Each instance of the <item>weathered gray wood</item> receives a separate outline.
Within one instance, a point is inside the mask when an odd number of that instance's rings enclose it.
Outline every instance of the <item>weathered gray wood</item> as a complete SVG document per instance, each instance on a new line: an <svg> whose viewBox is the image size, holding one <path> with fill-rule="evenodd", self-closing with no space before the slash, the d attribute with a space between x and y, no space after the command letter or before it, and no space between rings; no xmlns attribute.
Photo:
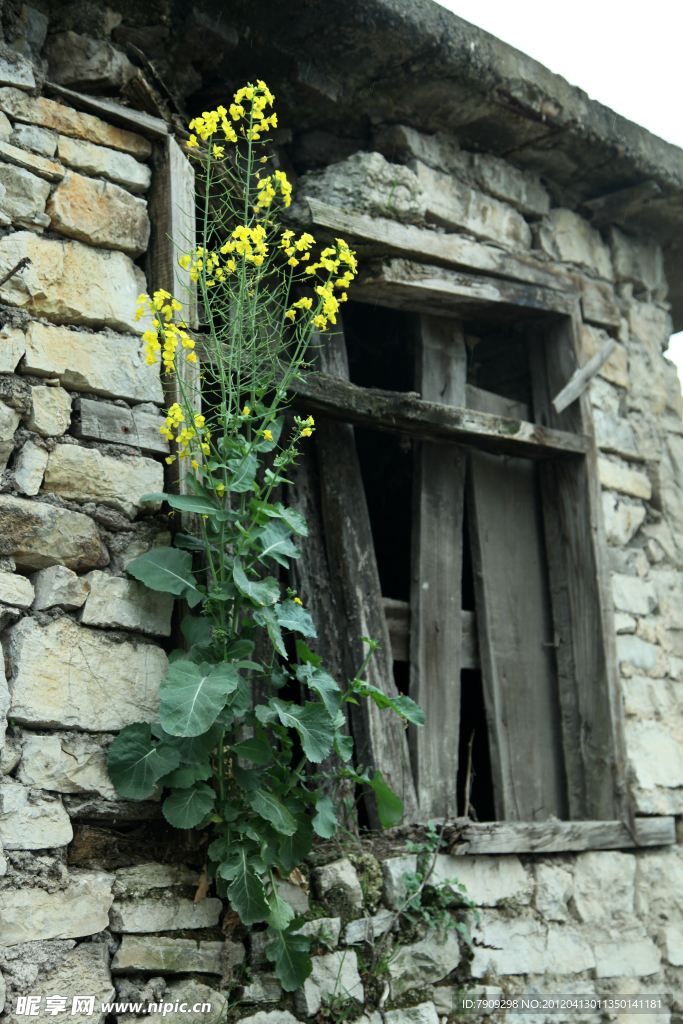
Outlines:
<svg viewBox="0 0 683 1024"><path fill-rule="evenodd" d="M549 463L540 470L547 554L556 640L563 737L571 819L612 819L619 816L633 828L634 817L628 785L610 581L604 553L607 549L601 517L601 494L597 468L597 453L593 443L583 459ZM592 411L587 393L560 414L553 409L551 398L582 360L580 322L571 318L532 341L531 369L535 412L538 421L587 433L593 432Z"/></svg>
<svg viewBox="0 0 683 1024"><path fill-rule="evenodd" d="M620 312L617 306L613 286L606 282L586 277L580 274L571 274L570 277L577 293L580 297L580 302L583 320L589 323L608 328L614 329L619 328L621 319Z"/></svg>
<svg viewBox="0 0 683 1024"><path fill-rule="evenodd" d="M580 396L605 363L614 350L617 343L615 339L610 338L592 358L581 368L577 368L565 386L552 400L552 404L556 412L560 413Z"/></svg>
<svg viewBox="0 0 683 1024"><path fill-rule="evenodd" d="M49 91L65 98L76 108L96 115L109 122L115 124L153 139L166 139L169 135L168 126L164 120L143 112L127 107L105 98L86 95L53 83L45 82L46 86Z"/></svg>
<svg viewBox="0 0 683 1024"><path fill-rule="evenodd" d="M483 309L520 310L541 312L545 311L570 315L578 303L577 295L538 286L459 272L436 266L430 266L402 259L392 259L362 272L352 286L349 294L354 300L391 308L438 316L462 317L479 315Z"/></svg>
<svg viewBox="0 0 683 1024"><path fill-rule="evenodd" d="M437 442L447 442L502 454L509 454L540 459L583 455L593 444L591 437L547 429L539 425L469 409L455 408L438 403L424 401L415 393L392 392L358 387L343 379L321 372L309 375L304 381L297 381L293 389L296 402L306 409L322 412L332 417L387 432Z"/></svg>
<svg viewBox="0 0 683 1024"><path fill-rule="evenodd" d="M671 817L647 817L635 819L635 840L623 822L614 820L565 822L564 821L471 823L464 824L460 837L449 851L456 855L530 853L549 854L590 850L631 849L637 846L650 847L672 845L676 843L675 819Z"/></svg>
<svg viewBox="0 0 683 1024"><path fill-rule="evenodd" d="M462 449L421 441L414 453L411 591L410 692L425 713L425 726L410 730L412 760L420 814L426 816L454 814L457 806L456 790L460 723L460 683L462 636L461 610L462 542L466 457ZM465 403L467 356L461 324L451 319L423 316L420 323L416 364L416 383L424 399L461 408Z"/></svg>
<svg viewBox="0 0 683 1024"><path fill-rule="evenodd" d="M487 716L496 813L500 820L542 821L552 816L562 818L567 814L566 789L562 760L560 714L548 583L546 573L536 465L528 460L502 458L473 452L470 457L468 508L482 676ZM497 397L489 393L487 400L490 407Z"/></svg>
<svg viewBox="0 0 683 1024"><path fill-rule="evenodd" d="M345 649L348 676L354 676L366 656L367 646L360 640L363 636L378 640L382 646L371 658L365 674L365 680L388 694L396 696L390 638L382 606L381 591L368 512L352 426L323 417L316 417L315 441L320 478L322 515L330 576L337 606L342 609L345 626ZM417 804L405 732L398 716L386 710L380 711L372 701L365 700L349 708L357 763L381 770L391 789L402 799L405 812L409 819L416 815ZM319 365L343 372L348 368L343 334L339 332L321 340L318 358ZM373 828L379 825L374 800L367 799L366 804Z"/></svg>
<svg viewBox="0 0 683 1024"><path fill-rule="evenodd" d="M313 223L343 233L344 237L352 237L376 244L380 253L393 252L433 260L543 287L566 291L572 291L572 283L564 272L528 257L508 253L501 249L474 241L457 234L447 234L368 215L348 212L338 207L307 197Z"/></svg>
<svg viewBox="0 0 683 1024"><path fill-rule="evenodd" d="M409 662L410 640L410 606L408 602L383 597L382 601L390 637L393 661ZM461 609L462 634L461 669L478 669L480 665L476 625L476 612Z"/></svg>
<svg viewBox="0 0 683 1024"><path fill-rule="evenodd" d="M528 422L532 421L531 410L527 404L495 394L468 384L466 388L466 402L468 408L493 415L499 414L508 418Z"/></svg>
<svg viewBox="0 0 683 1024"><path fill-rule="evenodd" d="M87 399L77 399L74 403L75 419L72 425L72 432L79 438L132 444L147 451L169 454L169 443L160 433L159 428L164 422L163 417L157 414L102 402L98 402Z"/></svg>

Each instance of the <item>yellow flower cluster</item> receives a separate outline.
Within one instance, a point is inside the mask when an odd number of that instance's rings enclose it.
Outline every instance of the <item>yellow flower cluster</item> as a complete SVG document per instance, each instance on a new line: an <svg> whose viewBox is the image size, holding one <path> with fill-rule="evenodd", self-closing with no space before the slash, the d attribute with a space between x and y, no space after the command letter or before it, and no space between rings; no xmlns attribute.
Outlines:
<svg viewBox="0 0 683 1024"><path fill-rule="evenodd" d="M346 291L357 272L357 262L354 253L343 239L336 239L337 248L328 247L322 251L319 262L306 266L306 273L311 275L322 269L327 271L331 275L339 273L342 263L347 268L334 282L331 278L324 284L315 286L315 290L322 300L322 310L313 317L311 322L316 329L325 330L329 322L336 325L336 315L339 310L340 302L346 301L347 297ZM285 315L292 321L296 319L297 309L308 310L312 309L312 299L306 298L293 303ZM334 288L345 289L339 298L334 294ZM290 239L286 240L289 245L292 233L284 232L283 236L289 233ZM302 238L309 238L312 236L302 236Z"/></svg>
<svg viewBox="0 0 683 1024"><path fill-rule="evenodd" d="M290 266L295 267L299 264L300 260L307 261L310 257L310 252L308 251L315 242L314 237L308 233L304 232L299 239L293 241L294 231L287 230L282 233L280 246L289 258L288 263ZM296 257L296 251L302 254L299 261Z"/></svg>
<svg viewBox="0 0 683 1024"><path fill-rule="evenodd" d="M305 422L306 424L301 431L301 435L304 437L311 437L313 432L311 428L314 426L314 418L310 415Z"/></svg>
<svg viewBox="0 0 683 1024"><path fill-rule="evenodd" d="M218 131L219 123L227 142L236 143L238 137L235 128L240 120L249 121L249 127L238 126L240 134L249 140L259 141L261 133L277 126L277 115L273 113L267 117L264 112L267 105L272 107L274 100L273 95L262 80L258 80L256 87L249 85L237 91L234 95L234 101L227 110L222 105L211 111L204 111L201 116L193 119L189 125L190 132L197 132L191 135L187 143L190 148L198 146L197 135L206 141ZM222 159L224 155L224 147L213 145L213 154L216 159ZM252 104L249 115L243 105L244 99ZM228 120L228 112L232 122Z"/></svg>
<svg viewBox="0 0 683 1024"><path fill-rule="evenodd" d="M184 422L184 415L179 403L174 403L168 410L164 424L159 428L162 435L169 441L175 439L178 446L178 455L181 460L191 457L191 443L199 434L204 436L204 440L199 440L198 447L206 457L210 454L210 448L208 442L211 436L209 430L205 428L205 417L199 414L194 416L194 426L186 427L180 427ZM175 456L171 455L165 460L168 465L175 461ZM193 457L192 464L194 470L198 469L198 462Z"/></svg>
<svg viewBox="0 0 683 1024"><path fill-rule="evenodd" d="M263 225L259 223L253 228L243 225L238 225L232 233L232 237L236 241L228 241L220 249L221 254L225 255L236 253L257 266L261 266L268 254L268 248L266 242L266 232ZM230 270L235 270L235 260L229 260L227 265Z"/></svg>
<svg viewBox="0 0 683 1024"><path fill-rule="evenodd" d="M292 184L288 181L285 171L277 171L261 180L257 178L259 191L257 197L257 201L253 211L258 212L268 209L276 195L277 190L275 186L279 187L285 207L289 207L291 203Z"/></svg>
<svg viewBox="0 0 683 1024"><path fill-rule="evenodd" d="M173 315L182 309L181 303L165 290L159 289L151 297L144 292L138 297L135 318L137 322L149 312L153 315L152 326L144 332L143 339L145 343L146 363L151 366L158 362L157 353L161 352L165 371L169 372L173 370L176 356L176 350L179 344L189 351L185 361L195 363L197 360L194 351L195 343L187 333L186 324L182 321L173 321Z"/></svg>

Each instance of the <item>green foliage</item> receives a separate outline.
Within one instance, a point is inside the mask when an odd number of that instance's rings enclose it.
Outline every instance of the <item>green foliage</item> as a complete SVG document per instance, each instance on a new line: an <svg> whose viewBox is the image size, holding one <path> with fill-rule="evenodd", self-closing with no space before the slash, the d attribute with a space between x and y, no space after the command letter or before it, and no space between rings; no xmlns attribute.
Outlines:
<svg viewBox="0 0 683 1024"><path fill-rule="evenodd" d="M468 946L472 946L472 940L464 923L455 919L449 910L455 902L467 908L473 912L475 920L479 920L478 911L466 892L466 887L456 879L446 879L435 885L420 888L427 872L439 847L439 836L433 823L429 821L426 831L426 840L422 843L407 841L406 845L409 852L417 854L417 868L415 872L404 872L403 877L406 887L406 897L412 897L403 912L407 919L413 923L421 921L441 934L445 943L448 931L456 930L460 933Z"/></svg>
<svg viewBox="0 0 683 1024"><path fill-rule="evenodd" d="M166 372L175 373L183 401L170 407L162 432L175 446L167 462L179 457L187 467L185 495L149 494L144 500L162 501L189 519L172 547L153 549L130 563L127 571L151 589L172 594L195 610L180 625L188 648L171 652L168 672L160 687L159 722L128 725L110 745L107 769L119 794L144 800L163 787L163 815L174 828L209 830L208 873L220 897L227 897L246 926L266 922L272 941L266 951L286 992L298 988L310 972L309 939L298 934L291 907L278 895L278 886L309 853L315 834L330 839L338 829L337 814L330 792L343 779L375 792L381 823L391 826L402 819L403 807L379 772L352 764L353 740L345 732L344 703L370 699L380 708L420 726L425 717L408 697L389 698L362 678L376 644L368 639L368 657L344 691L302 639L316 638L313 617L291 589L282 594L281 575L299 555L308 531L303 513L272 499L288 483L284 474L314 430L313 418L293 417L293 432L283 440L285 399L290 383L302 374L313 334L334 322L340 300L334 290L347 287L356 269L353 255L341 239L315 263L307 262L314 238L279 229L278 204L288 205L290 188L281 172L259 179L269 156L256 157L256 145L269 95L262 85L244 92L231 114L236 125L246 118L248 131L222 127L227 140L236 132L240 157L224 157L224 147L197 146L199 200L205 211L200 247L179 257L198 285L203 313L204 376L213 403L202 415L196 414L195 387L178 367L181 352L194 361L193 342L177 315L183 304L164 291L142 299L140 316L149 308L155 318L144 334L149 363L160 349ZM300 264L317 297L293 301L294 268ZM223 117L219 110L192 122L203 141L209 142ZM335 749L345 764L332 773L314 770ZM240 113L242 101L253 104L249 114Z"/></svg>

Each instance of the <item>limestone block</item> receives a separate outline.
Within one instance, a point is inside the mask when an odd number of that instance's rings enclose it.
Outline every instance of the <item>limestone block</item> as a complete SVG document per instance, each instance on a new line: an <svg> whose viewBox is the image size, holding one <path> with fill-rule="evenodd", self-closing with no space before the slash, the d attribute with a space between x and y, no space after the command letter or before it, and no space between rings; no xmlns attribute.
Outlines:
<svg viewBox="0 0 683 1024"><path fill-rule="evenodd" d="M8 460L14 449L14 434L19 424L20 418L19 412L0 401L0 469L4 469L7 464Z"/></svg>
<svg viewBox="0 0 683 1024"><path fill-rule="evenodd" d="M130 971L137 970L172 973L191 972L222 974L224 965L222 955L226 945L221 941L199 941L182 938L176 939L147 935L141 936L123 935L121 943L112 963L112 971ZM231 943L228 953L227 961L229 966L237 966L243 962L245 950L242 943Z"/></svg>
<svg viewBox="0 0 683 1024"><path fill-rule="evenodd" d="M199 881L199 876L197 872L192 871L183 865L167 865L154 862L148 862L133 867L118 869L115 874L115 879L112 890L115 897L133 897L138 898L159 889L167 889L181 886L196 889Z"/></svg>
<svg viewBox="0 0 683 1024"><path fill-rule="evenodd" d="M599 371L599 375L606 380L625 389L630 388L630 381L628 371L628 353L626 348L623 344L617 343L616 347ZM584 324L581 327L581 337L586 361L593 358L609 339L608 333L603 329Z"/></svg>
<svg viewBox="0 0 683 1024"><path fill-rule="evenodd" d="M28 328L24 366L26 372L42 376L58 377L65 388L81 391L92 391L104 397L131 399L137 401L164 402L159 374L160 365L148 366L145 361L144 346L139 338L126 335L78 332L61 327L49 326L33 322Z"/></svg>
<svg viewBox="0 0 683 1024"><path fill-rule="evenodd" d="M502 201L508 203L523 214L539 217L548 214L550 210L550 199L548 193L541 183L539 176L533 171L521 170L502 158L483 153L468 153L470 168L476 187Z"/></svg>
<svg viewBox="0 0 683 1024"><path fill-rule="evenodd" d="M17 489L24 494L31 496L38 494L42 484L48 459L48 452L29 441L24 444L15 460L14 469L14 478Z"/></svg>
<svg viewBox="0 0 683 1024"><path fill-rule="evenodd" d="M564 922L568 917L567 903L573 892L573 877L571 873L551 861L550 863L538 862L534 865L535 882L534 903L538 911L546 920Z"/></svg>
<svg viewBox="0 0 683 1024"><path fill-rule="evenodd" d="M149 140L137 134L111 125L95 116L79 112L72 108L42 97L29 97L14 88L1 88L0 93L0 108L13 120L49 128L67 136L88 141L128 153L141 160L146 160L151 154L151 145Z"/></svg>
<svg viewBox="0 0 683 1024"><path fill-rule="evenodd" d="M11 703L11 699L7 682L5 676L4 658L0 663L0 763L2 767L2 774L12 770L15 763L13 755L5 756L9 744L6 743L7 714Z"/></svg>
<svg viewBox="0 0 683 1024"><path fill-rule="evenodd" d="M119 91L134 73L134 68L124 53L114 48L111 43L103 39L97 39L71 31L52 34L44 51L49 64L49 75L52 82L90 93Z"/></svg>
<svg viewBox="0 0 683 1024"><path fill-rule="evenodd" d="M287 1010L277 1009L279 1010L267 1011L262 1010L253 1015L242 1018L241 1024L298 1024L296 1018Z"/></svg>
<svg viewBox="0 0 683 1024"><path fill-rule="evenodd" d="M0 971L0 1012L4 1011L6 999L6 984L3 976Z"/></svg>
<svg viewBox="0 0 683 1024"><path fill-rule="evenodd" d="M426 1002L417 1005L396 1010L385 1011L384 1018L387 1024L438 1024L439 1018L434 1002ZM384 1024L382 1015L376 1011L370 1019L370 1024Z"/></svg>
<svg viewBox="0 0 683 1024"><path fill-rule="evenodd" d="M28 428L44 437L51 436L60 436L65 433L70 424L71 414L71 399L68 393L61 387L40 385L31 388L32 402L32 409L27 424Z"/></svg>
<svg viewBox="0 0 683 1024"><path fill-rule="evenodd" d="M315 869L312 873L312 878L317 894L322 896L330 890L338 887L343 889L353 904L360 907L363 901L362 888L355 868L346 857Z"/></svg>
<svg viewBox="0 0 683 1024"><path fill-rule="evenodd" d="M97 178L104 177L134 193L140 193L147 190L151 182L151 169L129 155L101 146L60 135L57 139L59 160L67 166Z"/></svg>
<svg viewBox="0 0 683 1024"><path fill-rule="evenodd" d="M31 580L35 591L34 611L42 611L58 605L66 610L74 610L82 606L88 594L90 587L88 580L84 577L80 577L74 572L62 565L55 565L41 570L34 574Z"/></svg>
<svg viewBox="0 0 683 1024"><path fill-rule="evenodd" d="M672 788L683 786L683 749L667 723L650 720L633 721L629 720L626 724L626 744L628 756L637 786L644 790L652 790L657 787Z"/></svg>
<svg viewBox="0 0 683 1024"><path fill-rule="evenodd" d="M158 1009L146 1014L144 1019L150 1024L169 1024L165 1019L166 1015L172 1012L177 1001L184 1024L218 1024L226 1018L226 1004L228 1000L226 993L216 991L194 980L183 980L169 983L164 994L164 1002L158 1004ZM132 1015L118 1015L119 1024L131 1024L141 1019ZM275 1018L275 1014L265 1015L274 1018L274 1024L286 1024Z"/></svg>
<svg viewBox="0 0 683 1024"><path fill-rule="evenodd" d="M465 885L467 895L477 906L495 906L500 900L513 899L522 903L529 903L531 896L532 883L517 856L473 856L465 858L439 854L428 885L439 885L451 880L455 880ZM454 895L459 891L453 888Z"/></svg>
<svg viewBox="0 0 683 1024"><path fill-rule="evenodd" d="M112 557L112 568L117 571L125 570L130 562L153 548L170 546L172 538L169 531L160 530L144 521L135 523L138 528L135 533L127 534L123 540L130 540L121 551L117 551Z"/></svg>
<svg viewBox="0 0 683 1024"><path fill-rule="evenodd" d="M618 634L631 634L635 632L636 628L636 620L631 616L622 612L616 612L614 617L615 627L615 632Z"/></svg>
<svg viewBox="0 0 683 1024"><path fill-rule="evenodd" d="M7 738L4 746L0 751L0 774L7 775L11 773L20 761L21 757L21 748L17 741ZM4 673L0 671L0 678Z"/></svg>
<svg viewBox="0 0 683 1024"><path fill-rule="evenodd" d="M422 221L425 213L425 198L415 174L407 168L388 163L380 153L357 153L344 161L330 165L322 171L309 172L298 181L297 196L303 198L309 196L349 210L411 221Z"/></svg>
<svg viewBox="0 0 683 1024"><path fill-rule="evenodd" d="M36 87L32 63L24 56L9 46L3 45L2 52L0 56L0 84L4 86L15 86L19 89L32 90Z"/></svg>
<svg viewBox="0 0 683 1024"><path fill-rule="evenodd" d="M587 938L583 934L564 925L551 924L548 929L545 962L545 972L559 974L577 974L594 968L596 963L596 956Z"/></svg>
<svg viewBox="0 0 683 1024"><path fill-rule="evenodd" d="M646 474L633 470L627 465L598 457L598 467L600 482L604 488L613 490L649 501L652 494L652 487L649 479Z"/></svg>
<svg viewBox="0 0 683 1024"><path fill-rule="evenodd" d="M24 332L20 329L6 325L0 331L0 373L14 373L26 349L26 340Z"/></svg>
<svg viewBox="0 0 683 1024"><path fill-rule="evenodd" d="M396 911L406 899L407 891L404 878L404 873L414 873L417 869L417 856L412 854L404 856L385 859L381 864L384 882L384 895L387 905Z"/></svg>
<svg viewBox="0 0 683 1024"><path fill-rule="evenodd" d="M96 731L118 731L125 725L154 718L159 704L158 687L167 672L168 659L161 649L148 643L123 641L119 637L82 627L63 617L42 628L33 619L23 619L10 630L9 657L11 669L12 715L21 723L38 726Z"/></svg>
<svg viewBox="0 0 683 1024"><path fill-rule="evenodd" d="M146 933L150 931L163 931L212 927L217 924L223 909L222 900L214 898L206 898L195 905L191 899L169 896L156 899L149 898L114 902L110 912L110 926L113 932L136 933Z"/></svg>
<svg viewBox="0 0 683 1024"><path fill-rule="evenodd" d="M477 939L497 948L491 949L475 947L475 955L471 965L471 975L476 978L482 978L488 971L490 962L495 963L498 975L544 974L546 970L547 948L547 929L535 920L518 919L506 920L487 918L483 919L475 934Z"/></svg>
<svg viewBox="0 0 683 1024"><path fill-rule="evenodd" d="M82 570L106 565L110 557L103 545L95 523L87 516L36 501L31 501L0 493L0 557L13 557L20 569L33 570L57 564L62 564L74 570Z"/></svg>
<svg viewBox="0 0 683 1024"><path fill-rule="evenodd" d="M628 305L628 323L630 334L645 344L648 350L654 354L659 354L668 348L669 338L673 329L670 315L667 311L656 304L631 300Z"/></svg>
<svg viewBox="0 0 683 1024"><path fill-rule="evenodd" d="M11 220L14 225L25 226L45 228L49 223L45 215L45 207L50 188L49 183L24 169L0 162L0 185L4 186L5 192L1 204L2 210Z"/></svg>
<svg viewBox="0 0 683 1024"><path fill-rule="evenodd" d="M649 938L644 937L631 941L623 938L615 942L595 943L596 978L624 977L634 978L647 976L658 973L661 968L661 957L657 948Z"/></svg>
<svg viewBox="0 0 683 1024"><path fill-rule="evenodd" d="M26 256L33 263L0 287L0 301L24 309L34 317L43 317L55 322L97 327L107 327L137 334L141 331L135 320L135 305L138 295L147 288L143 272L122 252L98 250L74 241L66 242L38 237L33 231L18 231L0 239L0 272L4 274Z"/></svg>
<svg viewBox="0 0 683 1024"><path fill-rule="evenodd" d="M358 971L356 951L347 950L343 952L333 952L324 956L313 958L313 970L303 986L294 993L294 1008L297 1013L313 1017L319 1010L325 998L342 993L349 998L364 1002L364 992Z"/></svg>
<svg viewBox="0 0 683 1024"><path fill-rule="evenodd" d="M647 642L639 637L626 634L617 636L617 657L620 662L625 662L647 672L655 668L659 648L654 644Z"/></svg>
<svg viewBox="0 0 683 1024"><path fill-rule="evenodd" d="M302 887L292 882L286 881L277 883L278 895L291 906L297 916L301 916L307 913L309 909L309 897Z"/></svg>
<svg viewBox="0 0 683 1024"><path fill-rule="evenodd" d="M446 175L416 161L414 167L419 184L423 191L425 199L425 214L427 218L449 229L469 233L480 239L493 241L517 249L529 249L532 241L531 230L522 216L510 206L469 187L452 176Z"/></svg>
<svg viewBox="0 0 683 1024"><path fill-rule="evenodd" d="M147 250L150 232L150 224L145 201L132 195L115 184L82 176L74 172L67 173L47 202L46 212L50 217L53 230L87 244L122 251L135 258Z"/></svg>
<svg viewBox="0 0 683 1024"><path fill-rule="evenodd" d="M622 688L626 713L630 715L652 718L658 713L664 713L670 710L676 703L676 697L671 682L664 679L654 679L643 676L635 676L622 679Z"/></svg>
<svg viewBox="0 0 683 1024"><path fill-rule="evenodd" d="M4 113L5 112L0 111L0 141L8 142L13 130L12 125Z"/></svg>
<svg viewBox="0 0 683 1024"><path fill-rule="evenodd" d="M282 984L272 973L252 973L248 983L241 988L241 1001L245 1003L269 1003L278 1002L282 996Z"/></svg>
<svg viewBox="0 0 683 1024"><path fill-rule="evenodd" d="M5 777L0 784L0 839L6 850L20 850L52 848L67 845L73 838L73 832L69 818L59 799L30 789Z"/></svg>
<svg viewBox="0 0 683 1024"><path fill-rule="evenodd" d="M103 1024L106 1015L102 1010L102 1004L111 1002L116 996L108 964L109 955L106 944L85 942L68 952L60 966L46 977L42 977L31 987L31 994L41 996L41 1005L45 1007L45 997L61 994L67 996L67 1009L69 1020L75 1024ZM71 1000L75 994L95 995L95 1005L94 1014L71 1012ZM40 1015L43 1019L54 1020L53 1016L47 1014L43 1011Z"/></svg>
<svg viewBox="0 0 683 1024"><path fill-rule="evenodd" d="M609 552L609 560L610 568L615 572L638 577L644 577L650 572L650 564L642 548L612 548Z"/></svg>
<svg viewBox="0 0 683 1024"><path fill-rule="evenodd" d="M0 601L25 609L30 607L34 598L34 589L30 581L23 576L8 572L0 571Z"/></svg>
<svg viewBox="0 0 683 1024"><path fill-rule="evenodd" d="M32 125L17 124L10 137L11 142L27 148L37 154L49 158L56 155L58 137L53 133Z"/></svg>
<svg viewBox="0 0 683 1024"><path fill-rule="evenodd" d="M97 501L116 509L131 519L143 508L140 500L143 494L163 491L163 465L149 458L135 456L119 458L103 455L96 449L89 449L74 445L58 445L49 456L43 486L44 492L83 502ZM146 505L146 509L161 506L158 502Z"/></svg>
<svg viewBox="0 0 683 1024"><path fill-rule="evenodd" d="M660 466L660 485L662 508L668 522L676 535L677 546L683 549L683 438L674 434L669 434L663 447L662 458Z"/></svg>
<svg viewBox="0 0 683 1024"><path fill-rule="evenodd" d="M649 615L656 610L658 603L657 595L653 583L644 581L638 577L614 573L612 577L612 589L615 609L641 616Z"/></svg>
<svg viewBox="0 0 683 1024"><path fill-rule="evenodd" d="M105 928L109 921L109 910L112 903L112 876L102 871L84 871L71 869L69 873L69 887L50 894L43 889L22 888L0 891L0 916L3 928L2 940L5 945L12 946L22 942L33 942L43 939L62 939L79 938L84 935L93 935Z"/></svg>
<svg viewBox="0 0 683 1024"><path fill-rule="evenodd" d="M640 504L633 504L620 501L616 495L605 490L602 495L602 504L606 535L609 543L619 546L625 546L638 531L646 516L646 509Z"/></svg>
<svg viewBox="0 0 683 1024"><path fill-rule="evenodd" d="M347 944L351 944L367 942L373 944L384 932L395 916L394 912L381 908L376 915L368 918L361 918L351 922L347 925L345 933L345 940Z"/></svg>
<svg viewBox="0 0 683 1024"><path fill-rule="evenodd" d="M668 964L675 966L683 966L683 929L673 925L667 925L660 930L659 936L659 940L664 952L664 957Z"/></svg>
<svg viewBox="0 0 683 1024"><path fill-rule="evenodd" d="M85 625L119 629L129 629L151 635L169 636L171 631L171 618L174 602L173 595L150 590L140 582L107 575L100 571L93 571L85 577L90 585L90 591L78 620Z"/></svg>
<svg viewBox="0 0 683 1024"><path fill-rule="evenodd" d="M604 451L616 454L628 459L641 459L641 455L635 432L632 425L624 418L609 416L601 410L597 409L593 412L596 443L598 448Z"/></svg>
<svg viewBox="0 0 683 1024"><path fill-rule="evenodd" d="M414 159L419 160L430 167L446 173L462 173L466 160L471 154L461 151L457 138L443 132L427 135L405 125L392 124L379 127L373 137L373 147L391 161L408 164Z"/></svg>
<svg viewBox="0 0 683 1024"><path fill-rule="evenodd" d="M396 999L404 992L440 981L448 975L460 962L460 951L457 932L450 930L443 942L443 936L432 931L422 940L409 946L401 947L388 968L392 998Z"/></svg>
<svg viewBox="0 0 683 1024"><path fill-rule="evenodd" d="M599 376L596 376L590 381L588 389L591 403L594 408L598 408L610 415L614 417L618 417L622 398L622 392L616 387Z"/></svg>
<svg viewBox="0 0 683 1024"><path fill-rule="evenodd" d="M662 248L653 240L631 237L615 226L611 226L608 235L616 282L632 282L636 287L645 288L656 299L665 300L668 289L664 268Z"/></svg>
<svg viewBox="0 0 683 1024"><path fill-rule="evenodd" d="M571 210L559 207L552 210L548 216L541 223L537 232L537 241L540 248L551 258L594 270L602 278L609 281L614 279L610 250L603 240L599 232L591 226L587 220Z"/></svg>
<svg viewBox="0 0 683 1024"><path fill-rule="evenodd" d="M608 916L620 915L624 921L631 921L634 909L636 859L634 855L609 851L593 851L580 854L577 858L574 873L574 887L573 900L575 909L580 921L587 923L603 923Z"/></svg>
<svg viewBox="0 0 683 1024"><path fill-rule="evenodd" d="M4 141L0 141L0 159L4 165L13 165L17 169L22 169L35 175L51 183L59 181L64 175L64 169L59 162L21 149Z"/></svg>
<svg viewBox="0 0 683 1024"><path fill-rule="evenodd" d="M44 790L65 793L77 793L96 792L108 799L116 799L116 792L109 778L106 767L107 745L97 738L82 734L62 734L54 733L46 735L28 733L17 772L17 779L24 785Z"/></svg>

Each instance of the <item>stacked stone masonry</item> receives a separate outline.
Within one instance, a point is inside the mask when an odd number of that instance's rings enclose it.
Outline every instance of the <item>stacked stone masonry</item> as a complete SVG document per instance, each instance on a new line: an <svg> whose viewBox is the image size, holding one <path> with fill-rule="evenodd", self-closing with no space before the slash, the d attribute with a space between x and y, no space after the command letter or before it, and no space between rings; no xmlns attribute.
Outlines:
<svg viewBox="0 0 683 1024"><path fill-rule="evenodd" d="M217 1020L235 977L244 1024L293 1024L314 1018L325 1001L345 991L361 1024L431 1024L456 1014L461 991L493 999L532 991L601 995L666 993L674 1016L683 1012L683 846L632 852L598 851L548 856L439 856L433 882L462 881L478 912L457 910L479 943L469 964L456 934L414 933L387 967L388 1001L383 1015L363 1016L368 945L391 924L416 861L401 844L381 855L382 887L369 901L363 873L337 850L321 859L303 886L284 883L280 892L308 920L302 929L317 942L313 975L296 995L285 997L264 952L263 930L231 939L223 902L211 895L194 904L198 872L139 850L124 855L97 845L97 826L159 819L158 800L135 806L118 798L106 774L106 748L121 726L155 715L171 626L171 602L129 578L125 565L152 547L171 543L168 525L140 496L163 489L163 449L132 445L125 439L141 420L156 422L164 399L157 367L147 367L134 314L136 296L148 286L137 261L149 243L150 140L40 94L29 61L0 62L0 277L25 256L32 264L0 286L0 625L7 681L0 677L0 923L0 1001L13 1024L19 996L84 992L95 996L96 1009L110 1001L212 1003L211 1014L189 1015L189 1023ZM630 776L638 815L683 815L683 407L676 370L665 354L671 329L661 249L650 239L635 237L615 227L601 233L576 211L554 203L540 175L489 154L463 151L454 137L391 125L378 128L368 149L302 177L297 208L305 219L305 195L355 211L415 223L425 231L454 232L543 262L572 276L584 301L583 349L587 360L612 335L618 346L590 385L613 594ZM53 80L72 86L67 64L78 52L91 82L126 81L132 66L112 44L69 32L53 42ZM104 406L125 436L83 436L82 419Z"/></svg>

